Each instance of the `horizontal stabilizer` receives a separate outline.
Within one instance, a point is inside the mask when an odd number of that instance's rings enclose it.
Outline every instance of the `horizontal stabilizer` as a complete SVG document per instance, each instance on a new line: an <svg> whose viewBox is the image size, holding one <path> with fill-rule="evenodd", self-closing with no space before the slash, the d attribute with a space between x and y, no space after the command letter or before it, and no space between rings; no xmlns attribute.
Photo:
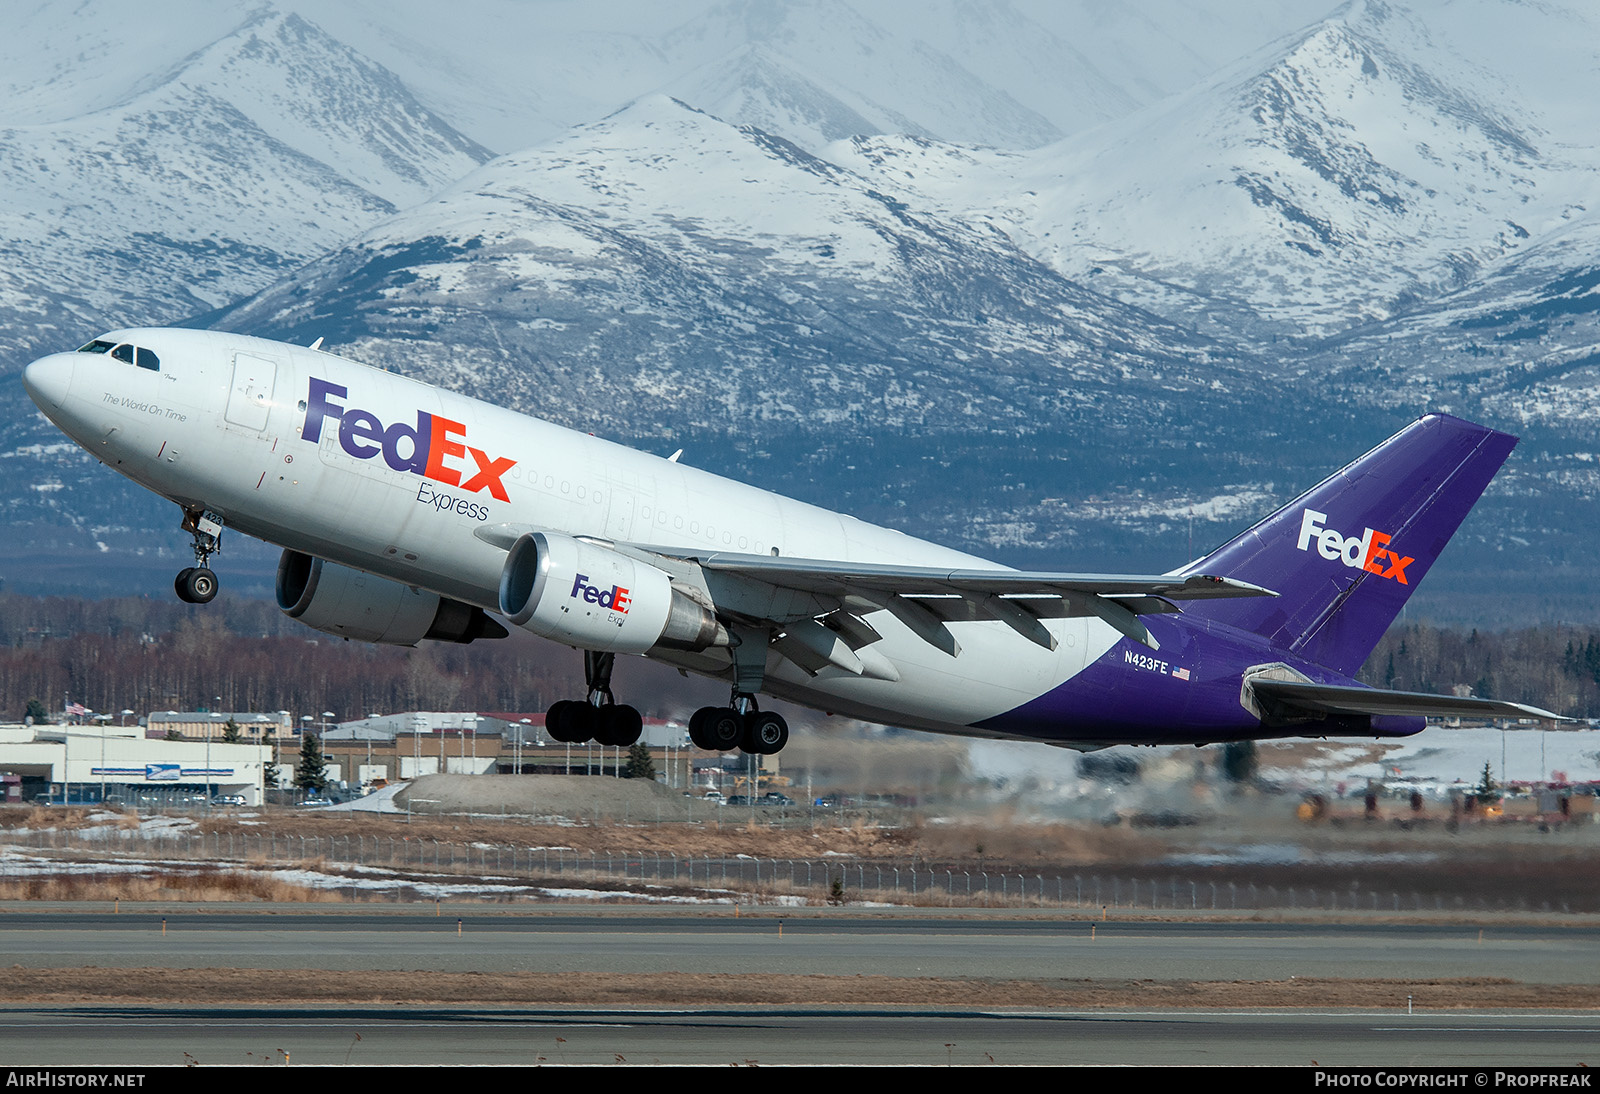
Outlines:
<svg viewBox="0 0 1600 1094"><path fill-rule="evenodd" d="M1260 702L1280 715L1295 712L1316 715L1410 715L1461 716L1485 718L1530 718L1560 721L1563 717L1537 707L1506 701L1469 697L1443 696L1418 692L1402 692L1345 685L1332 685L1303 681L1251 678L1248 685Z"/></svg>

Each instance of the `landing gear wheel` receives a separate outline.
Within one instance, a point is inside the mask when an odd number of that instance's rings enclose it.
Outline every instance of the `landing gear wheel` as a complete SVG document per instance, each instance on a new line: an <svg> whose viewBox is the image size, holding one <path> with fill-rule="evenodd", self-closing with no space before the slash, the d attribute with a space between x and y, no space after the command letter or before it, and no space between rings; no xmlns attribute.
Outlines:
<svg viewBox="0 0 1600 1094"><path fill-rule="evenodd" d="M690 723L691 740L699 747L708 751L728 751L738 746L743 729L743 719L739 712L730 707L705 707L696 711Z"/></svg>
<svg viewBox="0 0 1600 1094"><path fill-rule="evenodd" d="M771 712L753 712L745 717L743 730L740 740L740 748L747 753L767 755L778 753L787 743L789 732L785 721L781 715Z"/></svg>
<svg viewBox="0 0 1600 1094"><path fill-rule="evenodd" d="M206 567L187 568L179 574L175 584L179 598L189 603L202 604L208 603L216 597L218 590L218 581L214 572Z"/></svg>
<svg viewBox="0 0 1600 1094"><path fill-rule="evenodd" d="M698 748L705 750L712 750L712 746L708 744L704 731L704 724L706 716L718 708L699 708L692 714L688 724L688 731L691 742Z"/></svg>
<svg viewBox="0 0 1600 1094"><path fill-rule="evenodd" d="M182 570L175 579L174 588L179 598L187 603L205 604L214 599L218 590L218 580L208 564L211 556L221 551L220 537L223 530L223 517L215 512L197 507L184 510L183 529L192 534L196 566Z"/></svg>
<svg viewBox="0 0 1600 1094"><path fill-rule="evenodd" d="M616 747L630 747L638 741L642 733L642 716L635 708L625 705L610 705L594 709L596 717L594 736L598 744Z"/></svg>
<svg viewBox="0 0 1600 1094"><path fill-rule="evenodd" d="M576 744L588 741L594 733L596 719L594 709L585 703L563 699L552 705L546 716L546 731L552 739L562 743Z"/></svg>

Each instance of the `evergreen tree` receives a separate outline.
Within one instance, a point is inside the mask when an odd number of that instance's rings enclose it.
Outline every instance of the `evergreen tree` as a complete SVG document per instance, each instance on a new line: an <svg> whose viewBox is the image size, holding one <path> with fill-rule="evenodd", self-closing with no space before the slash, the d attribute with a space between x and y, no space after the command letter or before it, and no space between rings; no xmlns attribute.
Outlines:
<svg viewBox="0 0 1600 1094"><path fill-rule="evenodd" d="M32 724L41 725L50 722L49 713L41 702L35 698L31 698L27 702L25 717L32 719Z"/></svg>
<svg viewBox="0 0 1600 1094"><path fill-rule="evenodd" d="M656 775L652 757L648 746L641 742L633 745L629 750L627 763L623 773L624 777L654 780Z"/></svg>
<svg viewBox="0 0 1600 1094"><path fill-rule="evenodd" d="M303 738L299 763L295 771L294 784L299 789L311 791L321 791L327 786L326 763L317 736L307 732Z"/></svg>
<svg viewBox="0 0 1600 1094"><path fill-rule="evenodd" d="M240 728L234 719L230 717L225 724L223 728L222 741L226 743L240 743L242 736Z"/></svg>
<svg viewBox="0 0 1600 1094"><path fill-rule="evenodd" d="M1498 787L1492 776L1491 763L1486 761L1478 786L1474 789L1474 795L1480 804L1487 805L1497 803L1501 798Z"/></svg>

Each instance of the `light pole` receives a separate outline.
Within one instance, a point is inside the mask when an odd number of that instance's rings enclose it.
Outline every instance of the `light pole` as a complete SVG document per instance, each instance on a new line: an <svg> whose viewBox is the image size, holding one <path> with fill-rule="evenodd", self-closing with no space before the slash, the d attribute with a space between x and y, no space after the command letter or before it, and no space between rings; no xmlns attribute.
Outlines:
<svg viewBox="0 0 1600 1094"><path fill-rule="evenodd" d="M306 736L310 733L313 716L308 714L301 717L301 749L304 750L305 746ZM305 789L300 786L299 790Z"/></svg>
<svg viewBox="0 0 1600 1094"><path fill-rule="evenodd" d="M264 804L264 797L265 785L264 772L265 762L262 754L263 732L263 725L269 721L266 716L258 713L254 716L253 720L255 731L255 737L258 749L257 758L258 768L263 769L263 799L261 804Z"/></svg>
<svg viewBox="0 0 1600 1094"><path fill-rule="evenodd" d="M272 788L277 789L280 775L281 759L281 743L279 739L280 734L274 733L273 783ZM279 726L285 735L293 726L291 713L287 710L279 710L277 714L279 719ZM262 799L265 805L265 792Z"/></svg>
<svg viewBox="0 0 1600 1094"><path fill-rule="evenodd" d="M105 768L106 731L111 715L99 715L101 744L100 767L100 804L104 809L106 798L106 791Z"/></svg>
<svg viewBox="0 0 1600 1094"><path fill-rule="evenodd" d="M327 748L327 740L331 725L336 717L335 712L324 710L321 714L322 739L320 743L322 744L324 758L328 759ZM348 788L348 779L345 779L346 785Z"/></svg>
<svg viewBox="0 0 1600 1094"><path fill-rule="evenodd" d="M213 796L211 754L211 746L215 731L217 718L221 717L219 712L213 711L207 725L205 772L206 787L205 796L205 812L209 813L211 809L211 800Z"/></svg>

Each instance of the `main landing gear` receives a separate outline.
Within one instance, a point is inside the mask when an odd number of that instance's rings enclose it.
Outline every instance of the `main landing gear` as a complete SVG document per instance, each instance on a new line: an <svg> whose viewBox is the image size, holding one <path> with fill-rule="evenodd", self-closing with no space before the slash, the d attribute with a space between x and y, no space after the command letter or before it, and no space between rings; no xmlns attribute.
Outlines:
<svg viewBox="0 0 1600 1094"><path fill-rule="evenodd" d="M642 716L633 706L616 704L610 688L610 680L616 654L584 651L586 681L588 692L586 701L563 700L553 704L546 716L546 731L553 740L565 743L583 743L592 740L601 745L619 747L631 746L639 740L642 732Z"/></svg>
<svg viewBox="0 0 1600 1094"><path fill-rule="evenodd" d="M691 716L689 730L691 740L696 746L709 751L727 751L737 748L749 754L777 754L788 742L789 732L785 719L776 713L759 711L755 697L764 684L770 630L761 627L735 624L729 628L734 638L732 648L733 686L729 706L700 708Z"/></svg>
<svg viewBox="0 0 1600 1094"><path fill-rule="evenodd" d="M220 552L220 538L223 527L222 516L207 510L192 508L184 510L183 529L192 533L194 554L198 565L181 570L174 580L175 594L186 603L207 604L216 597L219 586L217 576L208 566L210 555Z"/></svg>
<svg viewBox="0 0 1600 1094"><path fill-rule="evenodd" d="M785 719L776 712L759 712L753 695L736 695L729 707L701 707L690 717L689 730L690 739L697 747L710 751L728 751L736 748L751 754L775 754L785 746L790 734Z"/></svg>

